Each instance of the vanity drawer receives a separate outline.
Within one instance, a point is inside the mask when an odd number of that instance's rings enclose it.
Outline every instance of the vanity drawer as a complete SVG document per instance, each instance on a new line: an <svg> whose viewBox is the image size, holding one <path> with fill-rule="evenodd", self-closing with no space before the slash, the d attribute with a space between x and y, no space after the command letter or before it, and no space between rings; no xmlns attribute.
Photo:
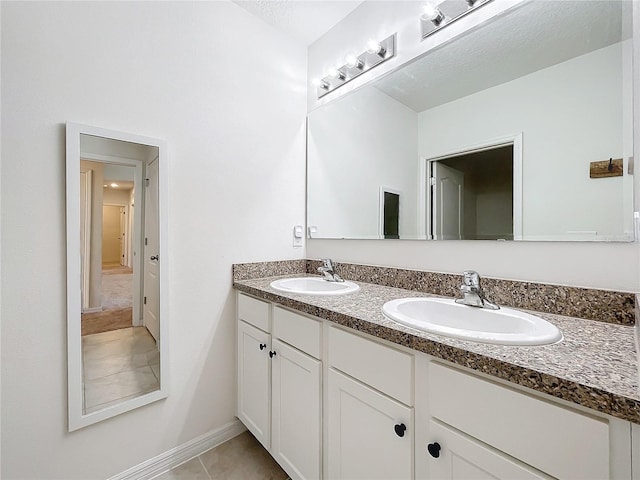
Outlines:
<svg viewBox="0 0 640 480"><path fill-rule="evenodd" d="M329 327L328 353L330 366L335 368L392 397L409 406L413 406L413 356L409 354L334 327Z"/></svg>
<svg viewBox="0 0 640 480"><path fill-rule="evenodd" d="M609 440L609 422L514 390L437 363L431 362L429 370L429 406L432 416L479 440L540 470L557 478L578 479L606 479L610 477Z"/></svg>
<svg viewBox="0 0 640 480"><path fill-rule="evenodd" d="M237 303L237 308L238 318L268 333L270 329L269 320L269 311L270 303L260 300L254 298L238 292Z"/></svg>
<svg viewBox="0 0 640 480"><path fill-rule="evenodd" d="M321 323L311 318L290 311L274 305L273 314L273 336L280 339L286 343L318 359L320 358L321 350Z"/></svg>

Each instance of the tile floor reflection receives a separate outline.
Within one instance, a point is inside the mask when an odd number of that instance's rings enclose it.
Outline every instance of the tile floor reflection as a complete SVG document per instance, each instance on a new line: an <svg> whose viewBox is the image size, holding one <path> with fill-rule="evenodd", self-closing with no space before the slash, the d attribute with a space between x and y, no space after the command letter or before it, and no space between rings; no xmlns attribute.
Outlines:
<svg viewBox="0 0 640 480"><path fill-rule="evenodd" d="M288 480L288 476L256 439L248 432L244 432L236 437L204 453L177 467L154 478L154 480L273 480Z"/></svg>
<svg viewBox="0 0 640 480"><path fill-rule="evenodd" d="M83 364L83 406L85 415L141 395L159 389L159 353L155 341L145 327L132 327L96 334L82 336Z"/></svg>

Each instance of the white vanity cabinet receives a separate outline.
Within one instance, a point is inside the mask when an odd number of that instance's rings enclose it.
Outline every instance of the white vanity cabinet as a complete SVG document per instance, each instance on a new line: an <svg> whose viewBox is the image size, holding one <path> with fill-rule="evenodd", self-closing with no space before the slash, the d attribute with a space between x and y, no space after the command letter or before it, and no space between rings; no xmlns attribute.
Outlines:
<svg viewBox="0 0 640 480"><path fill-rule="evenodd" d="M368 336L325 320L312 318L238 292L238 417L294 480L322 478L328 480L493 479L640 480L640 426L496 379L433 357ZM636 462L636 472L632 474L632 461ZM632 432L639 440L632 444Z"/></svg>
<svg viewBox="0 0 640 480"><path fill-rule="evenodd" d="M238 417L293 479L321 479L322 450L321 437L322 428L321 389L322 365L320 360L321 344L321 323L316 320L297 314L238 292Z"/></svg>
<svg viewBox="0 0 640 480"><path fill-rule="evenodd" d="M477 478L503 478L544 479L549 478L593 480L631 478L630 424L620 420L588 414L526 393L436 362L430 361L428 382L429 387L428 400L429 419L426 449L419 454L428 459L430 477L442 479Z"/></svg>
<svg viewBox="0 0 640 480"><path fill-rule="evenodd" d="M413 355L389 347L334 327L329 327L328 346L327 403L325 408L327 427L327 479L413 479L414 427L413 396Z"/></svg>

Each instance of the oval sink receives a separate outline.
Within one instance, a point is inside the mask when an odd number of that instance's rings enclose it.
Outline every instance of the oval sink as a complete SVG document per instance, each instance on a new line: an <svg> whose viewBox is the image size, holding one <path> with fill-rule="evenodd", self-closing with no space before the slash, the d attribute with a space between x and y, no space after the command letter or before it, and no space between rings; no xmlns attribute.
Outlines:
<svg viewBox="0 0 640 480"><path fill-rule="evenodd" d="M339 295L351 293L359 290L359 286L352 282L347 281L341 282L329 282L320 277L300 277L298 278L289 278L277 280L270 284L272 288L285 292L292 293L316 295Z"/></svg>
<svg viewBox="0 0 640 480"><path fill-rule="evenodd" d="M554 343L562 339L562 333L556 326L539 317L512 309L503 307L497 310L472 307L456 303L453 299L421 298L406 298L390 301L383 305L383 312L386 317L402 325L425 332L438 334L454 338L479 342L506 345L544 345Z"/></svg>

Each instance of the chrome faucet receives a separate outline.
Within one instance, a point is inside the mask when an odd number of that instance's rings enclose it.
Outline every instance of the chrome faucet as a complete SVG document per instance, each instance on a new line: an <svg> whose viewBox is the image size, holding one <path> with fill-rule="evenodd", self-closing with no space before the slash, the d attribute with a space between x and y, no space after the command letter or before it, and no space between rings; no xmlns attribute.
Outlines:
<svg viewBox="0 0 640 480"><path fill-rule="evenodd" d="M318 267L318 271L323 275L324 280L332 282L343 282L344 280L334 271L335 265L332 260L328 258L322 259L323 265L324 266Z"/></svg>
<svg viewBox="0 0 640 480"><path fill-rule="evenodd" d="M464 282L460 289L463 295L463 298L454 300L457 303L473 307L486 308L494 310L498 310L500 307L487 299L481 287L480 280L480 276L477 272L469 270L471 271L464 271Z"/></svg>

